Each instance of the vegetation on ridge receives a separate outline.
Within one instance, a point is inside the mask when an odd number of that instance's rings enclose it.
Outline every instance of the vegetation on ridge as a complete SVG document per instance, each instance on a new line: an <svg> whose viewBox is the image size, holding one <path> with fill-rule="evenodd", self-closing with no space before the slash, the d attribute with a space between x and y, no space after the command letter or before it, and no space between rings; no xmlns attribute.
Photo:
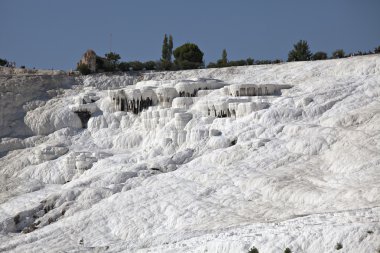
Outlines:
<svg viewBox="0 0 380 253"><path fill-rule="evenodd" d="M138 71L158 71L179 70L205 68L216 68L268 64L275 64L285 62L281 59L271 60L255 60L252 58L237 60L229 60L226 48L222 50L221 58L214 62L210 62L206 67L203 58L204 54L196 43L186 43L174 49L173 36L165 34L163 41L160 60L156 61L148 61L144 62L136 61L120 61L120 55L114 52L105 53L105 58L96 56L96 73L101 72L112 72L119 71L123 72ZM376 53L380 53L380 46L376 47L373 51L363 52L359 51L355 53L346 54L343 49L338 49L334 51L330 58L326 52L320 51L312 53L309 45L306 40L299 40L288 53L288 62L299 61L310 61L345 58L349 56L364 55ZM90 68L86 68L78 64L77 70L83 74L87 74L91 73ZM0 65L5 64L4 60L0 59ZM174 62L171 60L174 56Z"/></svg>

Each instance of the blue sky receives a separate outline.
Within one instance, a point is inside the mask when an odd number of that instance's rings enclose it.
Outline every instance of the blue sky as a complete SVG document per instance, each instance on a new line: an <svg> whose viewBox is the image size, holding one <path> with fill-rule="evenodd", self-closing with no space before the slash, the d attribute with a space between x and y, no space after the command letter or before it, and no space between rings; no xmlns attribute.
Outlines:
<svg viewBox="0 0 380 253"><path fill-rule="evenodd" d="M124 61L139 60L158 60L161 55L162 40L165 33L172 34L174 38L174 48L186 42L196 43L204 53L206 63L219 59L222 51L226 47L229 60L245 59L249 57L256 59L286 59L289 51L294 43L301 39L307 40L313 52L322 50L330 54L333 50L341 48L348 52L372 50L380 44L380 0L374 0L233 0L194 0L190 1L172 0L147 0L131 1L111 0L107 1L93 0L67 0L63 1L45 0L0 0L1 27L0 32L0 57L16 62L18 66L22 65L39 68L70 69L75 67L76 63L87 49L94 49L98 55L104 55L110 49L110 34L112 34L112 50L120 54Z"/></svg>

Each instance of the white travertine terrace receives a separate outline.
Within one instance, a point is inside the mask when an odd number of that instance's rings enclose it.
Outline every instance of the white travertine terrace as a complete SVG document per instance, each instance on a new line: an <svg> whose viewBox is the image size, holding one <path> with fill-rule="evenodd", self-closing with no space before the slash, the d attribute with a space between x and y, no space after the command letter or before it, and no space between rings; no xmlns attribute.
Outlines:
<svg viewBox="0 0 380 253"><path fill-rule="evenodd" d="M259 84L261 85L255 84L235 84L228 86L229 95L237 97L242 96L263 96L274 95L284 86L273 84Z"/></svg>
<svg viewBox="0 0 380 253"><path fill-rule="evenodd" d="M198 79L194 81L190 80L184 80L177 82L167 82L165 87L148 86L154 82L143 82L143 84L137 84L135 88L109 91L110 96L114 103L114 109L117 111L131 111L136 114L151 106L159 106L162 108L176 108L189 109L193 107L199 110L202 115L217 117L239 117L247 115L252 112L268 107L269 104L256 101L252 101L249 97L262 96L279 95L282 88L291 88L287 85L267 84L234 84L230 85L215 79ZM219 94L224 95L215 99L202 100L201 98L208 95L215 90L219 90ZM243 97L241 98L231 98L233 97ZM239 107L239 103L244 103Z"/></svg>
<svg viewBox="0 0 380 253"><path fill-rule="evenodd" d="M175 108L180 108L189 109L194 102L192 97L176 97L178 98L174 98L172 102L172 107Z"/></svg>
<svg viewBox="0 0 380 253"><path fill-rule="evenodd" d="M188 132L184 127L195 117L201 117L203 116L217 118L231 117L232 118L243 117L253 112L261 110L269 107L269 103L260 101L254 97L260 94L268 96L279 93L280 86L271 84L265 85L239 84L229 85L216 79L198 79L196 80L184 80L177 82L166 82L164 86L155 86L153 82L148 82L138 83L133 87L109 91L108 93L113 105L115 111L126 111L141 115L142 124L146 130L162 129L166 125L173 120L174 128L171 128L166 135L173 145L180 146L185 143L194 140L198 140L210 135L209 131L198 129L191 129ZM208 144L214 147L227 145L228 141L216 138ZM265 94L260 93L262 88L265 92ZM253 92L257 89L259 93Z"/></svg>
<svg viewBox="0 0 380 253"><path fill-rule="evenodd" d="M247 115L255 111L261 110L269 107L269 103L261 101L252 101L252 99L248 97L240 97L238 98L232 97L221 98L205 100L202 100L197 103L194 108L195 110L200 111L203 116L210 116L222 118L223 117L242 117Z"/></svg>
<svg viewBox="0 0 380 253"><path fill-rule="evenodd" d="M113 103L115 111L130 111L136 114L140 113L143 109L147 109L150 106L156 105L158 101L156 94L150 87L146 87L139 89L122 89L109 91L109 95Z"/></svg>
<svg viewBox="0 0 380 253"><path fill-rule="evenodd" d="M201 79L200 80L194 81L181 81L176 84L175 87L180 97L193 97L197 96L197 92L201 90L212 90L219 89L223 87L227 84L218 80L210 79L212 80Z"/></svg>
<svg viewBox="0 0 380 253"><path fill-rule="evenodd" d="M178 97L178 93L176 89L171 87L160 87L155 90L158 100L159 104L164 108L171 107L173 99L177 97Z"/></svg>
<svg viewBox="0 0 380 253"><path fill-rule="evenodd" d="M340 59L215 69L157 72L141 76L113 75L84 75L77 83L74 77L50 76L0 76L0 211L0 252L191 252L246 253L254 246L261 252L277 253L288 247L294 252L318 252L335 253L338 241L343 245L342 252L377 252L380 245L380 130L380 55ZM226 83L225 87L197 91L194 97L181 97L175 87L180 82L188 83L189 93L195 92L191 85L196 82L214 83L198 77L221 79ZM276 84L276 89L286 88L279 83L292 84L294 88L269 95L253 96L253 84L261 84L265 93L265 84ZM164 92L173 101L165 106L159 103L157 88L172 88L179 94ZM81 110L86 117L92 112L86 129L79 118ZM131 111L128 107L130 101L136 101ZM149 99L152 105L143 104Z"/></svg>
<svg viewBox="0 0 380 253"><path fill-rule="evenodd" d="M193 115L190 113L175 113L175 125L178 130L180 130L184 129L187 123L192 119Z"/></svg>

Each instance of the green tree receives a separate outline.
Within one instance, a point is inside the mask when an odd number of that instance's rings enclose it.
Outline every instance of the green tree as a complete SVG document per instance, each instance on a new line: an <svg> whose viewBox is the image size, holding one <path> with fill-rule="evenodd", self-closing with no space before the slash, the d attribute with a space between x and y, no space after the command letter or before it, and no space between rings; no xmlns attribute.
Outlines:
<svg viewBox="0 0 380 253"><path fill-rule="evenodd" d="M284 252L285 253L292 253L292 251L288 248L286 248Z"/></svg>
<svg viewBox="0 0 380 253"><path fill-rule="evenodd" d="M166 33L164 36L164 38L162 48L162 55L161 59L162 61L166 61L168 56L169 51L168 42L168 38Z"/></svg>
<svg viewBox="0 0 380 253"><path fill-rule="evenodd" d="M0 57L0 66L4 66L7 65L8 61L5 59L1 59Z"/></svg>
<svg viewBox="0 0 380 253"><path fill-rule="evenodd" d="M168 55L167 59L170 63L172 61L173 47L173 39L172 35L169 36L168 49Z"/></svg>
<svg viewBox="0 0 380 253"><path fill-rule="evenodd" d="M112 64L114 69L116 69L116 66L119 60L121 59L119 54L118 54L114 52L110 52L105 54L106 59Z"/></svg>
<svg viewBox="0 0 380 253"><path fill-rule="evenodd" d="M345 53L343 49L339 49L335 51L332 53L332 58L335 59L343 58L345 57Z"/></svg>
<svg viewBox="0 0 380 253"><path fill-rule="evenodd" d="M379 46L375 48L374 51L375 54L379 54L380 52L380 46Z"/></svg>
<svg viewBox="0 0 380 253"><path fill-rule="evenodd" d="M250 253L259 253L259 250L255 247L254 246L247 252Z"/></svg>
<svg viewBox="0 0 380 253"><path fill-rule="evenodd" d="M326 53L321 51L317 51L319 52L314 53L312 57L312 60L324 60L328 58Z"/></svg>
<svg viewBox="0 0 380 253"><path fill-rule="evenodd" d="M342 243L337 243L335 247L336 250L339 250L343 248L343 247Z"/></svg>
<svg viewBox="0 0 380 253"><path fill-rule="evenodd" d="M83 75L87 75L91 73L91 71L87 65L85 64L78 64L77 68L77 72L78 71Z"/></svg>
<svg viewBox="0 0 380 253"><path fill-rule="evenodd" d="M175 62L174 62L179 69L194 69L203 66L203 53L196 44L190 43L186 43L181 46L176 48L173 53L173 54L175 58Z"/></svg>
<svg viewBox="0 0 380 253"><path fill-rule="evenodd" d="M143 64L145 69L148 70L152 70L156 69L156 63L153 61L148 61Z"/></svg>
<svg viewBox="0 0 380 253"><path fill-rule="evenodd" d="M295 61L306 61L310 60L312 55L310 51L308 43L304 40L300 40L298 43L294 44L294 46L293 50L290 51L288 55L288 62Z"/></svg>
<svg viewBox="0 0 380 253"><path fill-rule="evenodd" d="M170 49L170 46L172 47L172 43L171 45L169 44L173 42L172 41L172 39L168 41L168 38L166 33L164 36L164 39L162 47L162 53L161 60L160 69L165 70L170 70L172 65L171 62L172 49Z"/></svg>
<svg viewBox="0 0 380 253"><path fill-rule="evenodd" d="M232 61L228 62L228 66L243 66L247 65L247 62L244 60L238 60L236 61Z"/></svg>
<svg viewBox="0 0 380 253"><path fill-rule="evenodd" d="M129 62L130 66L133 70L134 71L140 71L144 69L144 64L142 62L138 61L131 61L133 62Z"/></svg>
<svg viewBox="0 0 380 253"><path fill-rule="evenodd" d="M246 60L248 66L249 65L253 65L254 63L254 59L250 58L249 58Z"/></svg>
<svg viewBox="0 0 380 253"><path fill-rule="evenodd" d="M173 67L172 63L166 60L162 60L158 65L158 69L161 70L169 70L173 69Z"/></svg>
<svg viewBox="0 0 380 253"><path fill-rule="evenodd" d="M222 54L221 63L222 67L226 67L228 63L227 54L227 53L226 49L223 49Z"/></svg>
<svg viewBox="0 0 380 253"><path fill-rule="evenodd" d="M104 58L100 57L101 56L96 56L96 72L103 71L104 71L105 65Z"/></svg>
<svg viewBox="0 0 380 253"><path fill-rule="evenodd" d="M119 70L124 72L129 71L130 65L128 62L120 62L118 66Z"/></svg>
<svg viewBox="0 0 380 253"><path fill-rule="evenodd" d="M210 62L207 66L207 68L217 68L218 67L216 63L212 62Z"/></svg>

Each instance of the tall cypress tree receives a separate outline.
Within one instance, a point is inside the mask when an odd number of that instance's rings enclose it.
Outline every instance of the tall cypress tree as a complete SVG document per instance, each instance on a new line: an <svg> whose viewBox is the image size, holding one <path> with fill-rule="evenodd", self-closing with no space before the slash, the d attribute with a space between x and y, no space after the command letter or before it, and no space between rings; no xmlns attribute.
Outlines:
<svg viewBox="0 0 380 253"><path fill-rule="evenodd" d="M173 47L173 39L172 35L169 36L168 49L168 57L167 59L170 63L172 59Z"/></svg>
<svg viewBox="0 0 380 253"><path fill-rule="evenodd" d="M227 57L227 53L226 49L223 49L222 54L222 61L221 62L223 66L227 66L228 61Z"/></svg>
<svg viewBox="0 0 380 253"><path fill-rule="evenodd" d="M169 53L168 40L167 36L165 33L162 49L162 56L161 61L167 61L168 53Z"/></svg>

